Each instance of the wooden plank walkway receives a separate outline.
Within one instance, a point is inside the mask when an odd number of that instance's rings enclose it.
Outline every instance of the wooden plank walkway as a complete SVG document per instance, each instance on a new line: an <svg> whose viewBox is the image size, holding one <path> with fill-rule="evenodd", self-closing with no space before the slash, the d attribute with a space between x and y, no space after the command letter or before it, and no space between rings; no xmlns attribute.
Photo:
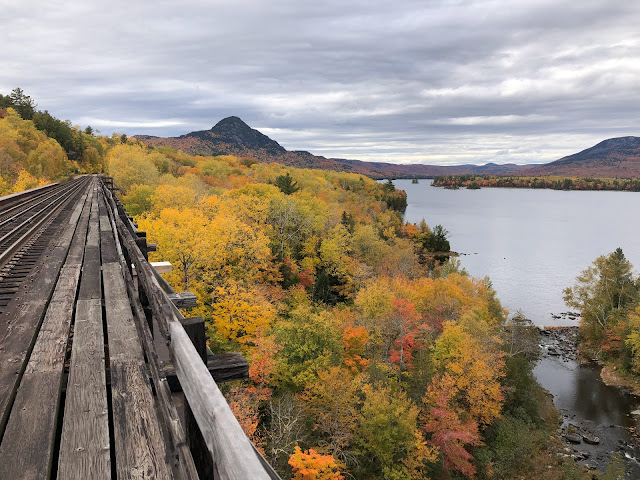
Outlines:
<svg viewBox="0 0 640 480"><path fill-rule="evenodd" d="M22 293L14 298L0 318L0 479L153 479L198 478L184 473L185 466L176 467L176 447L166 435L177 426L164 424L149 377L150 366L136 325L112 223L98 180L94 179L75 208L67 225L41 266L25 283Z"/></svg>

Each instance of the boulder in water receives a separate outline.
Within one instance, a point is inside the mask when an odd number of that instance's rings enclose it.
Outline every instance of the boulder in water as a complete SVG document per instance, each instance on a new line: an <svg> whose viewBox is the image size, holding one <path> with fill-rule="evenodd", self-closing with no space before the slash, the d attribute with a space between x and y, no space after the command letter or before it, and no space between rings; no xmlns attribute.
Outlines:
<svg viewBox="0 0 640 480"><path fill-rule="evenodd" d="M564 434L565 441L566 440L571 443L577 444L581 444L582 440L581 436L576 433L568 433Z"/></svg>
<svg viewBox="0 0 640 480"><path fill-rule="evenodd" d="M596 445L600 443L600 441L599 437L587 432L586 432L582 434L582 439L583 439L585 443L589 444Z"/></svg>

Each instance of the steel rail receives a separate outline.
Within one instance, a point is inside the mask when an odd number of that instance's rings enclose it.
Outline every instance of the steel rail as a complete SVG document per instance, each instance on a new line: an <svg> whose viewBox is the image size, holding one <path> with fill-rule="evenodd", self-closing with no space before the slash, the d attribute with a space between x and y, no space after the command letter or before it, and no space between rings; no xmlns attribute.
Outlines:
<svg viewBox="0 0 640 480"><path fill-rule="evenodd" d="M32 218L37 215L49 205L56 202L63 194L72 191L75 187L74 183L69 186L66 186L53 192L46 192L51 194L30 206L25 209L21 209L19 213L0 222L0 228L18 219L39 206L47 203L44 207L33 216L26 220L27 222ZM11 208L11 210L24 207L26 205L22 204ZM4 241L5 239L10 233L0 238L0 242ZM21 227L24 223L14 228L14 231ZM31 198L26 202L26 204L35 199Z"/></svg>
<svg viewBox="0 0 640 480"><path fill-rule="evenodd" d="M11 208L15 203L20 203L26 198L32 198L48 191L60 185L60 183L56 182L40 187L38 187L20 192L10 194L0 197L0 212L5 208Z"/></svg>
<svg viewBox="0 0 640 480"><path fill-rule="evenodd" d="M86 186L87 182L82 180L73 183L73 186L60 192L57 198L46 206L54 206L50 209L44 208L37 214L30 217L15 228L11 232L0 239L2 241L12 235L21 234L10 246L4 249L0 254L0 268L4 267L11 259L29 240L33 235L51 219L61 211L68 203L74 199L75 195L63 195L70 192L79 193ZM32 221L32 226L23 233L19 231L26 225L31 224Z"/></svg>
<svg viewBox="0 0 640 480"><path fill-rule="evenodd" d="M9 206L4 209L0 208L0 217L4 218L8 216L7 220L0 221L0 227L6 222L9 221L13 218L8 215L17 210L21 213L25 211L24 207L28 206L31 208L39 203L38 200L45 201L58 193L65 188L65 185L58 184L57 186L45 191L37 191L32 195L26 196L23 201L17 204ZM30 206L28 204L33 202L37 202Z"/></svg>

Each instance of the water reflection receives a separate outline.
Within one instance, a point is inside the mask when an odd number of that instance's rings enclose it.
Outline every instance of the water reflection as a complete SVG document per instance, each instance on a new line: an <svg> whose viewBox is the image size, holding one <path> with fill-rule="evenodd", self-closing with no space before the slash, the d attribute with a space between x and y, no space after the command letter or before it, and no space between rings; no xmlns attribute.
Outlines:
<svg viewBox="0 0 640 480"><path fill-rule="evenodd" d="M620 389L605 385L600 378L600 368L596 365L580 365L572 361L564 361L548 358L544 358L539 361L534 373L540 384L554 395L554 403L558 409L570 412L575 415L577 419L590 421L600 426L608 427L613 424L625 427L633 426L634 422L629 412L635 409L639 401L635 397L623 393Z"/></svg>
<svg viewBox="0 0 640 480"><path fill-rule="evenodd" d="M554 406L563 414L562 423L565 427L570 424L583 428L599 437L600 443L596 445L582 443L573 447L578 451L587 452L590 458L578 463L587 464L603 472L612 456L615 451L624 455L627 479L640 479L640 465L637 460L640 454L632 444L629 427L636 427L637 418L629 414L640 405L640 399L625 393L619 389L605 385L600 378L600 368L596 365L580 365L574 361L564 361L557 358L543 357L534 369L534 373L539 383L553 395Z"/></svg>

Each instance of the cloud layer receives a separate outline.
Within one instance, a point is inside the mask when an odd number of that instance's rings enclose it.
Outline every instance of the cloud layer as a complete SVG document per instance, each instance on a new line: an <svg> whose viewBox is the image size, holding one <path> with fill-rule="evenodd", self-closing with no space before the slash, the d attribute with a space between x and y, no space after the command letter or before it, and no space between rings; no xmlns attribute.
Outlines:
<svg viewBox="0 0 640 480"><path fill-rule="evenodd" d="M89 124L105 133L149 134L169 137L211 127L224 116L237 115L290 149L305 149L325 156L405 163L535 163L551 161L613 136L640 135L637 104L640 99L640 31L637 27L640 10L638 2L513 0L400 0L396 1L356 0L305 2L284 0L184 1L105 2L0 0L4 17L0 92L7 93L18 85L53 114L84 126Z"/></svg>

